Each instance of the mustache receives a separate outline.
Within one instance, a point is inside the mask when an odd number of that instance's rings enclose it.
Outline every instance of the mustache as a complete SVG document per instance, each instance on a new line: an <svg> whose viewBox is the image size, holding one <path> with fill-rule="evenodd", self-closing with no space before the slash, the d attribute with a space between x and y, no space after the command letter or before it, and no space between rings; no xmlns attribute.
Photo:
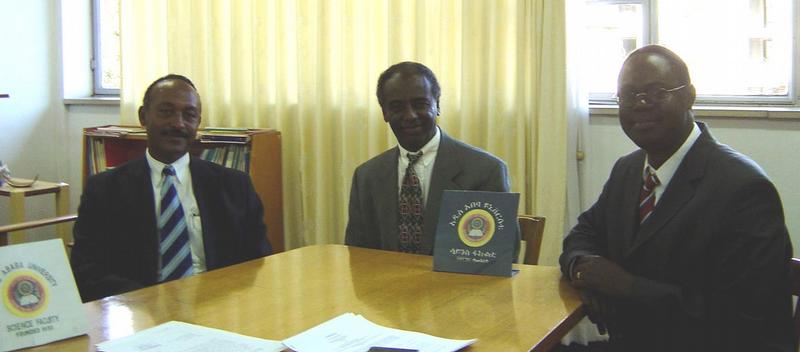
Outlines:
<svg viewBox="0 0 800 352"><path fill-rule="evenodd" d="M169 129L162 132L162 135L166 136L188 138L189 136L188 132L184 130L176 129Z"/></svg>
<svg viewBox="0 0 800 352"><path fill-rule="evenodd" d="M409 123L402 123L399 125L403 128L412 128L416 127L421 126L421 123L417 122L411 122Z"/></svg>

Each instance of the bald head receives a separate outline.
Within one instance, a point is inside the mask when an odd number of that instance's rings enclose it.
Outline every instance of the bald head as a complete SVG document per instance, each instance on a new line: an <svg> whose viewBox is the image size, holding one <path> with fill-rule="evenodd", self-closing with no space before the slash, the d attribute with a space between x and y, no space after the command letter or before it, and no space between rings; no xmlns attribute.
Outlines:
<svg viewBox="0 0 800 352"><path fill-rule="evenodd" d="M670 66L671 72L676 80L682 84L691 84L688 68L685 62L675 53L664 46L652 44L653 45L648 45L631 52L624 62L622 67L624 67L632 60L639 59L643 56L652 57L659 57L664 59Z"/></svg>

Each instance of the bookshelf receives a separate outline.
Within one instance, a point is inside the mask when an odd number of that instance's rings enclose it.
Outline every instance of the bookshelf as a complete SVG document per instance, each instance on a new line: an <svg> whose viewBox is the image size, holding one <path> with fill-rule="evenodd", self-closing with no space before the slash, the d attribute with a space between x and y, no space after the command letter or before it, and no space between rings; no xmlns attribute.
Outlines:
<svg viewBox="0 0 800 352"><path fill-rule="evenodd" d="M206 128L198 130L198 138L192 146L190 153L195 156L248 173L264 206L264 221L267 227L267 235L275 253L284 251L282 201L281 132L270 129ZM143 156L147 146L146 133L140 126L98 126L83 129L83 180L84 186L88 177L121 164L129 160Z"/></svg>

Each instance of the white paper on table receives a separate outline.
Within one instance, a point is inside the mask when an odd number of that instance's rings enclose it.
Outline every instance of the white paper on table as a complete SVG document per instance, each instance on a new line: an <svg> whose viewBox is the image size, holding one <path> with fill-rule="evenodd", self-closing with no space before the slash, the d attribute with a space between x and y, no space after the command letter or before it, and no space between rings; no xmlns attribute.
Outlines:
<svg viewBox="0 0 800 352"><path fill-rule="evenodd" d="M408 331L380 326L371 322L362 316L351 313L345 313L283 341L284 345L297 352L316 351L365 352L373 346L412 349L422 352L452 352L473 344L477 339L463 340L456 340L437 337L417 332Z"/></svg>
<svg viewBox="0 0 800 352"><path fill-rule="evenodd" d="M269 340L242 335L230 332L177 321L172 321L141 331L129 336L97 344L98 351L107 352L240 352L281 352L286 348L278 341Z"/></svg>

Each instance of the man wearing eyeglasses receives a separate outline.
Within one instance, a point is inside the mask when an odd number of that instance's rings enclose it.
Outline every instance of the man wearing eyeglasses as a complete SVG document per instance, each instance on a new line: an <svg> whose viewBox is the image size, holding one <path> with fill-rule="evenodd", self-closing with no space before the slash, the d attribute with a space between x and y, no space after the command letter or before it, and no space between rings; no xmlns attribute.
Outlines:
<svg viewBox="0 0 800 352"><path fill-rule="evenodd" d="M762 169L749 158L716 141L705 124L695 121L691 109L696 96L686 65L677 55L664 47L652 45L633 51L624 63L618 79L619 120L623 131L640 149L618 159L597 202L579 217L578 222L565 239L560 262L563 273L580 292L590 317L601 330L609 330L611 351L797 351L797 338L793 332L789 272L791 245L785 224L781 202L775 188Z"/></svg>

